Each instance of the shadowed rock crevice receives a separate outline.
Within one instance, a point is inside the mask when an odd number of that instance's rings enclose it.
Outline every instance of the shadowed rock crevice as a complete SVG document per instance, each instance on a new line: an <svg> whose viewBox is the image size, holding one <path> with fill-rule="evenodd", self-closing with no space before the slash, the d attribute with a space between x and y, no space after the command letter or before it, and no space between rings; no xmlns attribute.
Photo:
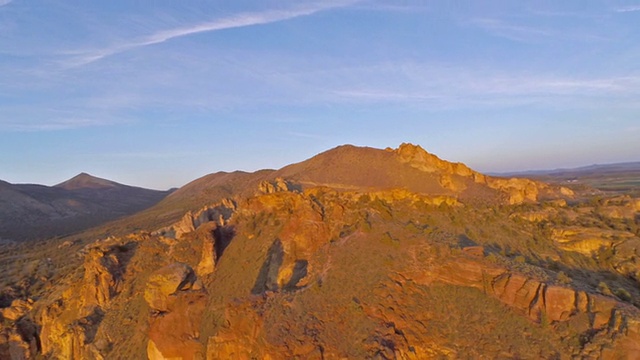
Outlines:
<svg viewBox="0 0 640 360"><path fill-rule="evenodd" d="M254 286L251 292L253 294L261 294L267 291L276 291L278 288L278 274L284 258L284 251L282 243L280 239L276 239L267 252L267 256L262 266L257 278Z"/></svg>
<svg viewBox="0 0 640 360"><path fill-rule="evenodd" d="M213 230L214 246L214 250L217 261L221 258L224 252L234 238L236 234L235 228L232 226L218 226Z"/></svg>
<svg viewBox="0 0 640 360"><path fill-rule="evenodd" d="M121 290L124 274L128 264L133 256L138 245L135 241L130 243L107 246L101 246L90 249L85 259L84 290L83 296L84 306L90 306L96 305L104 308Z"/></svg>
<svg viewBox="0 0 640 360"><path fill-rule="evenodd" d="M307 269L308 265L308 260L296 260L293 268L292 275L289 282L285 285L284 290L294 290L298 289L297 285L302 279L306 277L308 273Z"/></svg>
<svg viewBox="0 0 640 360"><path fill-rule="evenodd" d="M39 334L39 330L37 324L29 317L25 316L16 322L16 329L21 339L24 343L29 344L30 351L32 355L36 354L41 353L42 347Z"/></svg>
<svg viewBox="0 0 640 360"><path fill-rule="evenodd" d="M99 308L94 308L94 311L89 315L83 318L79 319L75 321L71 324L71 329L82 332L84 337L84 343L88 344L93 342L97 333L98 328L104 317L104 312Z"/></svg>

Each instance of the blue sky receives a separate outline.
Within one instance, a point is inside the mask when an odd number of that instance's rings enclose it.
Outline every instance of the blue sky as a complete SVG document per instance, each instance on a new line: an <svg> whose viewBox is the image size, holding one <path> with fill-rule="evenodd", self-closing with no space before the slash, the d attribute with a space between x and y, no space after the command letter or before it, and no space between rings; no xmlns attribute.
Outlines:
<svg viewBox="0 0 640 360"><path fill-rule="evenodd" d="M15 183L56 184L82 171L124 183L161 189L180 185L211 172L281 167L344 143L384 148L411 141L447 160L463 162L478 170L488 172L567 167L640 159L640 1L472 2L358 0L164 1L0 0L0 179Z"/></svg>

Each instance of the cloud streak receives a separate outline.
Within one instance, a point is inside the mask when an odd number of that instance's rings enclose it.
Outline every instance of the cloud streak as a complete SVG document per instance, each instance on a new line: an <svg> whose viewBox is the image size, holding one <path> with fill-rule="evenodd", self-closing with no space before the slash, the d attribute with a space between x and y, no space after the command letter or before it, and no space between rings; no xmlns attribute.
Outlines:
<svg viewBox="0 0 640 360"><path fill-rule="evenodd" d="M0 0L0 7L7 5L13 1L14 0Z"/></svg>
<svg viewBox="0 0 640 360"><path fill-rule="evenodd" d="M480 28L496 36L519 42L530 42L538 40L542 38L548 38L554 35L551 31L531 27L511 24L495 19L481 18L483 19L475 19L471 21L471 24Z"/></svg>
<svg viewBox="0 0 640 360"><path fill-rule="evenodd" d="M623 12L621 13L628 12L636 12L640 11L640 5L635 5L633 6L629 6L618 8L615 9L616 12Z"/></svg>
<svg viewBox="0 0 640 360"><path fill-rule="evenodd" d="M334 96L336 101L348 102L403 104L426 104L440 106L494 106L501 107L521 104L542 103L549 105L557 104L587 106L595 99L610 101L617 99L624 104L633 105L636 101L630 101L640 94L640 76L618 76L586 78L582 77L554 76L482 71L436 65L426 66L407 64L387 64L389 65L348 71L355 78L360 79L354 87L353 82L336 80L328 85L325 90ZM324 76L324 79L341 78L342 76Z"/></svg>
<svg viewBox="0 0 640 360"><path fill-rule="evenodd" d="M71 67L80 66L88 64L116 54L143 47L161 43L178 38L200 33L210 32L244 27L268 24L310 15L322 11L347 6L358 1L355 0L345 0L343 1L333 2L294 9L284 10L273 10L261 12L253 12L243 13L233 16L191 26L183 27L160 31L139 39L114 45L105 48L79 52L67 63Z"/></svg>

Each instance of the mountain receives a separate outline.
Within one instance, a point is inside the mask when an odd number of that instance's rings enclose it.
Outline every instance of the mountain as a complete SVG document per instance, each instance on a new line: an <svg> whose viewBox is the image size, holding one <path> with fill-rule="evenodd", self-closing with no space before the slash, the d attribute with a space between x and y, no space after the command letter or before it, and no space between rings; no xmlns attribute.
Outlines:
<svg viewBox="0 0 640 360"><path fill-rule="evenodd" d="M640 162L624 162L626 163L596 164L572 168L564 168L545 170L532 170L516 172L496 173L494 174L498 176L519 176L517 175L543 176L547 175L550 176L583 176L604 173L618 173L635 172L640 171Z"/></svg>
<svg viewBox="0 0 640 360"><path fill-rule="evenodd" d="M554 359L574 358L633 359L640 355L640 267L636 251L640 246L640 198L625 195L592 195L533 180L485 176L460 163L447 162L413 144L403 144L395 149L376 149L343 145L282 169L209 174L186 185L147 210L73 236L27 244L0 245L0 358L129 359L400 359L459 358Z"/></svg>
<svg viewBox="0 0 640 360"><path fill-rule="evenodd" d="M119 225L121 229L150 228L165 226L178 220L186 211L194 211L227 198L241 198L263 192L260 188L286 178L286 186L300 190L322 186L341 191L361 191L401 189L425 195L440 196L463 200L467 202L498 204L505 203L519 203L557 197L560 192L571 193L569 189L524 179L485 176L460 163L447 162L413 144L402 144L396 149L379 149L349 145L340 146L317 155L307 160L284 167L278 170L262 170L252 173L237 171L229 173L222 172L206 175L187 184L173 193L151 208L123 221Z"/></svg>
<svg viewBox="0 0 640 360"><path fill-rule="evenodd" d="M124 185L82 173L65 182L52 187L41 185L0 183L0 238L22 241L38 238L48 238L75 232L140 211L153 205L166 196L169 192L152 190Z"/></svg>
<svg viewBox="0 0 640 360"><path fill-rule="evenodd" d="M90 175L86 173L80 173L80 174L70 179L55 186L54 187L68 190L89 189L107 189L119 187L122 187L122 185L108 180L95 177Z"/></svg>

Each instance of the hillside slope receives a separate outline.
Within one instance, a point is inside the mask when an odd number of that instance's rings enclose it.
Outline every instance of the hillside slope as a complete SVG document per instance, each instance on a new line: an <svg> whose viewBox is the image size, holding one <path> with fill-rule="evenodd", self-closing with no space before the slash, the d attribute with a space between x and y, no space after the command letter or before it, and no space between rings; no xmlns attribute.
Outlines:
<svg viewBox="0 0 640 360"><path fill-rule="evenodd" d="M547 182L569 186L576 189L586 186L603 191L625 193L633 192L640 195L640 162L629 162L627 163L622 163L595 165L575 168L518 172L504 174L504 176L512 176L525 177Z"/></svg>
<svg viewBox="0 0 640 360"><path fill-rule="evenodd" d="M0 238L22 241L38 238L48 238L75 232L112 220L123 217L152 206L165 197L169 192L152 190L124 185L82 173L67 181L52 187L32 184L12 184L5 182L0 182Z"/></svg>

